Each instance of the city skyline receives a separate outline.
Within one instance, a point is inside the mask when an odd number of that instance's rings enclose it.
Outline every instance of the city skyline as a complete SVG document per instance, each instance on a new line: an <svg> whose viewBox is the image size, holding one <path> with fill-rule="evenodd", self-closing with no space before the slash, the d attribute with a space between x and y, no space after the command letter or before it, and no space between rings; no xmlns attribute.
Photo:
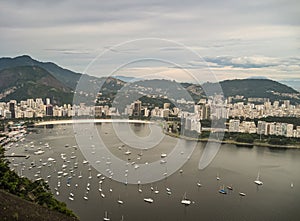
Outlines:
<svg viewBox="0 0 300 221"><path fill-rule="evenodd" d="M117 75L133 76L137 77L158 75L182 81L187 80L188 76L183 73L182 69L200 75L200 79L205 81L211 72L215 75L215 79L219 80L257 76L264 76L278 81L287 80L299 81L299 14L297 10L300 4L296 1L283 2L277 1L242 3L234 1L203 1L199 3L195 1L190 1L184 4L174 1L165 3L137 1L138 2L126 1L112 3L92 1L86 3L62 1L52 3L44 1L37 3L32 1L24 2L14 1L6 2L2 1L0 29L2 34L0 40L6 44L1 44L1 57L15 57L26 53L39 60L52 61L68 69L97 76L108 76L122 64L127 65L117 70ZM145 62L128 65L123 59L132 60L137 54L160 59L163 52L163 58L167 58L166 62ZM194 52L198 55L194 57L186 57L186 51ZM99 58L96 63L90 64L101 52L106 55ZM155 43L149 46L149 42ZM170 62L178 65L173 66Z"/></svg>

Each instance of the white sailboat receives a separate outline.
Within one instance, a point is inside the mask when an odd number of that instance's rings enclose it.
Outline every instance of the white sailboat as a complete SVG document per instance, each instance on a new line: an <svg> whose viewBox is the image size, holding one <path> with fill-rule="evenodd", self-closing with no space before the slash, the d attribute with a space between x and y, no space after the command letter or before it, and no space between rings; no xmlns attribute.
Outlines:
<svg viewBox="0 0 300 221"><path fill-rule="evenodd" d="M260 179L260 174L259 171L256 179L254 182L255 184L259 185L263 185L263 183Z"/></svg>
<svg viewBox="0 0 300 221"><path fill-rule="evenodd" d="M181 199L181 203L185 205L186 206L190 205L191 203L191 201L186 198L186 191L185 193L182 200Z"/></svg>
<svg viewBox="0 0 300 221"><path fill-rule="evenodd" d="M105 211L105 217L102 219L105 221L109 221L110 219L109 217L108 219L107 211Z"/></svg>
<svg viewBox="0 0 300 221"><path fill-rule="evenodd" d="M144 201L148 203L153 203L154 200L151 198L144 198Z"/></svg>
<svg viewBox="0 0 300 221"><path fill-rule="evenodd" d="M239 192L239 195L241 196L245 196L247 195L243 192Z"/></svg>
<svg viewBox="0 0 300 221"><path fill-rule="evenodd" d="M123 204L124 202L120 199L120 195L117 202L119 203L117 204Z"/></svg>
<svg viewBox="0 0 300 221"><path fill-rule="evenodd" d="M132 153L128 150L123 154L128 155L130 155Z"/></svg>

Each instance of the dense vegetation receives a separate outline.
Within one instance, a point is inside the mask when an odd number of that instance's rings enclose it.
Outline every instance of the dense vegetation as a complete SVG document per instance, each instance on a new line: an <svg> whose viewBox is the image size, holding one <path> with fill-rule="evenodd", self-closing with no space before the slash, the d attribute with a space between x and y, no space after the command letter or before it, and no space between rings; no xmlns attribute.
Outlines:
<svg viewBox="0 0 300 221"><path fill-rule="evenodd" d="M213 92L218 90L218 84L221 85L223 92L225 97L240 95L246 98L268 98L272 101L277 100L282 100L289 99L293 103L300 103L299 99L283 97L284 96L274 94L273 92L282 93L299 93L299 92L290 87L275 81L267 79L236 79L232 80L227 80L217 83L206 83L202 85L211 95Z"/></svg>
<svg viewBox="0 0 300 221"><path fill-rule="evenodd" d="M22 66L1 70L0 73L0 92L3 92L9 89L14 88L12 92L2 99L2 101L17 100L25 100L29 98L44 98L48 97L52 99L52 102L58 104L71 103L73 99L73 94L71 91L71 89L59 81L48 72L40 67L34 66Z"/></svg>
<svg viewBox="0 0 300 221"><path fill-rule="evenodd" d="M294 117L275 117L269 116L267 117L258 119L254 119L254 121L256 124L256 126L258 121L274 122L278 122L292 124L295 126L300 126L300 118Z"/></svg>
<svg viewBox="0 0 300 221"><path fill-rule="evenodd" d="M54 210L58 211L69 216L76 217L68 208L67 210L66 204L55 199L50 191L49 187L43 180L39 181L32 182L27 178L23 177L23 178L19 177L15 172L10 170L9 166L9 162L4 158L4 148L0 147L0 189L3 189L8 192L18 196L24 199L38 204L48 208Z"/></svg>

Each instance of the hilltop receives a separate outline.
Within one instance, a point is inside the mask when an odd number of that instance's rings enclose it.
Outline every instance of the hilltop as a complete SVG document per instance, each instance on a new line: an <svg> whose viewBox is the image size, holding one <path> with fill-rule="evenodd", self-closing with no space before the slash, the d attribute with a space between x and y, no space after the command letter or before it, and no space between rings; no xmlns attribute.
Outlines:
<svg viewBox="0 0 300 221"><path fill-rule="evenodd" d="M47 71L52 75L58 80L68 87L72 89L75 89L78 81L80 79L81 75L80 73L77 73L61 67L54 63L50 62L41 62L34 59L27 55L23 55L14 58L4 57L5 58L0 58L0 70L21 66L36 66L41 68Z"/></svg>
<svg viewBox="0 0 300 221"><path fill-rule="evenodd" d="M37 98L39 97L44 98L48 97L52 99L54 103L62 104L63 103L71 103L73 96L72 90L54 77L54 76L44 69L40 67L36 66L18 66L15 67L4 69L0 71L0 91L3 95L2 101L17 100L25 100L29 98Z"/></svg>
<svg viewBox="0 0 300 221"><path fill-rule="evenodd" d="M51 97L54 104L72 103L74 92L76 88L80 93L76 95L76 103L83 102L87 104L93 104L100 91L102 98L112 101L115 97L119 90L125 86L132 92L136 93L142 89L147 94L156 94L177 99L186 98L192 98L196 103L200 99L216 93L223 93L225 97L236 96L241 97L245 102L249 98L268 98L272 101L277 100L285 100L289 99L293 103L300 103L300 95L298 91L284 84L265 78L254 78L227 80L216 83L206 83L199 85L188 83L183 83L160 79L149 80L126 77L103 77L99 78L85 74L77 73L63 68L51 62L40 62L26 55L13 58L0 58L0 101L8 101L12 99L23 100L30 98L42 98ZM85 82L83 85L77 83L81 80Z"/></svg>

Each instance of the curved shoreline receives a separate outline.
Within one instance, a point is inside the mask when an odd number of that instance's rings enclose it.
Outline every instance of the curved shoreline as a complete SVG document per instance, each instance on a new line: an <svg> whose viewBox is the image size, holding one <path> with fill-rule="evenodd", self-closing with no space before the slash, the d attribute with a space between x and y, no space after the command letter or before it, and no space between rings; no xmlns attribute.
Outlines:
<svg viewBox="0 0 300 221"><path fill-rule="evenodd" d="M212 142L224 144L230 144L240 146L251 147L255 146L260 147L277 148L288 149L300 149L300 145L274 145L266 143L260 143L256 142L252 143L245 143L239 142L232 140L220 140L205 138L194 138L183 136L182 136L167 132L164 133L172 137L194 141L203 142Z"/></svg>
<svg viewBox="0 0 300 221"><path fill-rule="evenodd" d="M68 124L75 124L86 123L84 124L91 123L115 123L113 122L120 123L142 123L149 124L154 122L140 120L136 120L120 119L77 119L72 119L70 120L53 120L47 121L37 122L33 125L38 126L43 126L53 124L51 125Z"/></svg>
<svg viewBox="0 0 300 221"><path fill-rule="evenodd" d="M224 144L230 144L240 146L244 146L249 147L253 146L264 147L275 148L294 149L300 149L300 145L271 145L273 144L255 142L251 144L252 143L243 143L232 140L220 140L205 138L194 138L183 136L178 135L164 131L165 134L172 137L189 140L201 142L214 142ZM73 119L69 120L54 120L38 122L33 125L38 126L54 125L65 124L75 124L80 123L84 124L91 123L138 123L150 124L154 123L154 122L142 120L138 120L118 119Z"/></svg>

